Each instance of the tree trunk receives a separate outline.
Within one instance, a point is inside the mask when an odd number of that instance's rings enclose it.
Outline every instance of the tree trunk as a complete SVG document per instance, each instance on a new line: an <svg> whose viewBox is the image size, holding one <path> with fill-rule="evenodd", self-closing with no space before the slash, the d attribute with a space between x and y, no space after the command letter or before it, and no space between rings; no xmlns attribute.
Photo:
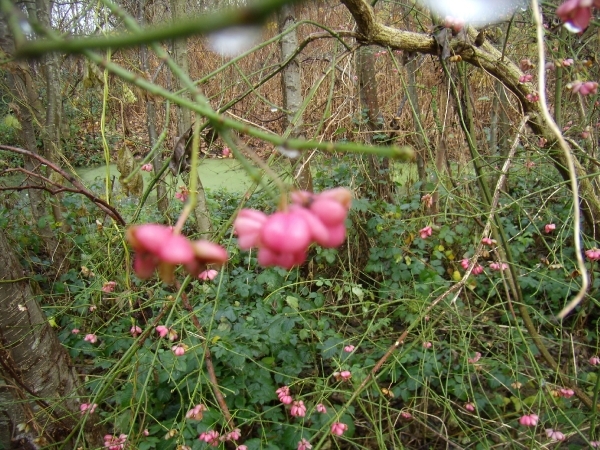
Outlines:
<svg viewBox="0 0 600 450"><path fill-rule="evenodd" d="M157 142L156 123L156 111L153 95L146 95L145 101L146 105L146 123L148 131L149 144L152 149ZM168 208L168 202L164 178L165 174L156 184L157 206L160 213L166 218ZM142 70L150 79L148 56L148 51L146 46L140 46L139 52L140 64ZM156 177L164 162L161 156L161 152L157 149L152 160L154 171ZM141 1L138 6L138 23L143 27L146 22L146 1Z"/></svg>
<svg viewBox="0 0 600 450"><path fill-rule="evenodd" d="M59 150L61 146L60 132L62 124L62 111L61 86L59 66L59 57L57 53L47 53L41 58L44 69L46 93L46 103L44 124L41 133L41 137L44 149L44 156L50 161L60 165ZM47 28L51 30L51 22L52 2L48 0L36 0L35 13L39 22ZM50 196L50 203L55 222L60 223L63 233L67 234L71 229L63 218L64 208L61 203L62 194ZM56 247L52 260L58 261L63 269L68 270L66 257L70 248L69 241L62 241ZM53 171L49 176L52 181L63 182L62 177ZM29 8L30 15L34 13L33 8Z"/></svg>
<svg viewBox="0 0 600 450"><path fill-rule="evenodd" d="M21 146L33 153L38 153L37 138L34 123L39 123L39 118L34 115L34 111L39 111L41 107L34 84L30 66L25 61L16 61L5 65L8 86L12 95L13 111L21 126ZM41 189L30 189L28 193L33 221L38 226L38 232L49 258L56 253L58 242L46 218L48 215L46 194ZM9 55L14 52L14 43L6 28L6 21L0 16L0 42L2 51ZM25 169L34 172L39 171L39 164L34 160L24 157ZM32 178L27 181L32 186L44 185L38 178Z"/></svg>
<svg viewBox="0 0 600 450"><path fill-rule="evenodd" d="M369 141L374 143L373 133L382 130L383 120L379 107L377 92L377 82L375 76L375 58L372 47L364 46L357 51L357 70L359 81L359 91L361 104L365 117L366 126L369 132ZM390 202L392 200L391 191L391 183L389 175L389 160L372 155L368 157L369 175L373 184L377 197L382 200Z"/></svg>
<svg viewBox="0 0 600 450"><path fill-rule="evenodd" d="M282 82L283 106L286 112L286 124L289 134L292 138L303 137L302 127L303 123L301 114L294 120L300 109L303 101L302 93L301 70L299 62L295 59L282 70ZM309 160L309 152L304 152L297 158L290 158L290 162L292 166L293 175L299 189L307 191L312 191L312 177ZM280 42L281 50L281 62L285 61L295 51L298 46L298 37L295 29L282 37ZM286 4L281 9L279 15L279 31L282 33L295 24L295 16L293 6Z"/></svg>
<svg viewBox="0 0 600 450"><path fill-rule="evenodd" d="M0 448L47 448L50 444L63 442L79 424L81 416L79 410L79 383L68 354L58 340L33 294L21 267L3 230L0 230L0 252L3 256L3 262L0 266L0 369ZM102 427L94 427L97 417L93 415L86 420L85 437L89 445L96 447L102 445ZM66 442L65 448L75 448L74 442Z"/></svg>
<svg viewBox="0 0 600 450"><path fill-rule="evenodd" d="M212 231L212 226L205 193L201 179L198 172L197 179L197 202L194 211L197 232L202 236L207 237ZM173 52L174 59L185 75L189 75L189 70L187 42L184 38L174 41ZM178 124L179 136L183 136L191 127L191 114L189 110L184 108L179 107L178 110L179 119ZM186 6L185 0L171 0L172 17L174 22L186 16L185 10ZM174 90L180 89L180 81L174 76ZM189 98L191 93L187 92L184 95Z"/></svg>

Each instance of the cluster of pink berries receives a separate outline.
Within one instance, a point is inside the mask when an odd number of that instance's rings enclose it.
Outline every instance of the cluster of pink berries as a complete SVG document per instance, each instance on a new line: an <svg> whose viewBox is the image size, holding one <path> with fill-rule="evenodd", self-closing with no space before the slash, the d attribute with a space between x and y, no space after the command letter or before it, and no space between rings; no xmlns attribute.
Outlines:
<svg viewBox="0 0 600 450"><path fill-rule="evenodd" d="M554 223L550 223L545 225L544 230L546 234L549 234L556 229L556 225Z"/></svg>
<svg viewBox="0 0 600 450"><path fill-rule="evenodd" d="M484 272L484 267L479 264L477 264L473 269L471 273L474 275L478 275ZM470 264L469 259L465 258L463 259L462 259L460 263L462 268L465 270L467 270Z"/></svg>
<svg viewBox="0 0 600 450"><path fill-rule="evenodd" d="M121 433L118 437L108 434L104 436L104 447L110 450L123 450L125 447L127 439L127 435Z"/></svg>
<svg viewBox="0 0 600 450"><path fill-rule="evenodd" d="M419 234L422 239L426 239L431 236L433 231L431 226L427 226L419 230Z"/></svg>
<svg viewBox="0 0 600 450"><path fill-rule="evenodd" d="M234 442L241 438L241 431L238 427L232 431L221 435L215 430L209 430L200 434L198 439L205 442L211 446L216 447L222 442L230 441ZM247 448L244 444L236 447L237 450L246 450Z"/></svg>
<svg viewBox="0 0 600 450"><path fill-rule="evenodd" d="M531 414L527 415L524 415L520 417L519 422L522 426L530 427L534 427L537 425L539 418L536 414Z"/></svg>
<svg viewBox="0 0 600 450"><path fill-rule="evenodd" d="M519 83L524 83L531 82L533 79L533 75L529 74L523 74L525 75L521 75L519 79Z"/></svg>
<svg viewBox="0 0 600 450"><path fill-rule="evenodd" d="M89 413L89 414L93 414L98 406L95 402L94 404L88 403L82 403L79 408L82 415Z"/></svg>
<svg viewBox="0 0 600 450"><path fill-rule="evenodd" d="M597 94L598 84L597 82L587 81L584 82L577 80L570 83L565 86L569 89L574 93L578 93L583 96L591 94Z"/></svg>
<svg viewBox="0 0 600 450"><path fill-rule="evenodd" d="M186 202L189 195L189 191L187 187L185 186L179 186L179 190L175 193L174 197L184 203Z"/></svg>
<svg viewBox="0 0 600 450"><path fill-rule="evenodd" d="M142 165L140 170L148 172L151 172L153 169L153 165L150 163L146 164L144 164Z"/></svg>
<svg viewBox="0 0 600 450"><path fill-rule="evenodd" d="M156 224L145 224L131 227L126 232L127 239L136 253L134 261L134 270L139 278L146 279L152 276L154 271L158 268L160 278L167 283L172 283L174 279L174 270L177 265L183 265L189 273L195 276L206 270L208 264L221 265L227 261L228 256L226 250L214 243L204 240L191 241L179 234L174 234L170 227Z"/></svg>
<svg viewBox="0 0 600 450"><path fill-rule="evenodd" d="M504 263L491 262L489 266L491 270L496 271L503 271L507 269L508 268L508 264Z"/></svg>
<svg viewBox="0 0 600 450"><path fill-rule="evenodd" d="M317 194L301 191L291 193L292 204L284 211L279 211L269 216L260 211L249 209L241 209L233 225L238 237L238 244L241 249L248 250L254 247L258 248L258 263L263 266L278 266L288 269L305 262L307 249L314 242L326 248L335 248L342 244L346 235L345 221L351 202L351 192L344 188L337 188Z"/></svg>
<svg viewBox="0 0 600 450"><path fill-rule="evenodd" d="M593 249L586 250L585 253L586 257L591 261L599 261L600 259L600 249L596 248L591 248Z"/></svg>
<svg viewBox="0 0 600 450"><path fill-rule="evenodd" d="M116 282L114 281L109 281L105 283L104 283L102 289L101 287L102 292L109 293L113 292L116 286Z"/></svg>
<svg viewBox="0 0 600 450"><path fill-rule="evenodd" d="M574 391L571 389L565 388L561 388L557 391L556 392L558 397L566 398L570 398L574 395Z"/></svg>
<svg viewBox="0 0 600 450"><path fill-rule="evenodd" d="M562 441L565 439L565 435L561 432L556 430L550 429L546 429L545 432L548 438L552 440L558 441Z"/></svg>
<svg viewBox="0 0 600 450"><path fill-rule="evenodd" d="M175 341L178 337L178 335L176 331L171 328L167 327L163 325L160 325L155 328L155 330L159 335L160 338L164 338L167 337L171 342Z"/></svg>
<svg viewBox="0 0 600 450"><path fill-rule="evenodd" d="M90 333L91 334L86 334L84 338L84 341L94 344L98 341L98 339L97 335Z"/></svg>
<svg viewBox="0 0 600 450"><path fill-rule="evenodd" d="M200 404L196 405L192 408L186 413L186 418L192 420L198 420L198 421L202 420L203 416L203 412L208 411L208 408L203 404Z"/></svg>

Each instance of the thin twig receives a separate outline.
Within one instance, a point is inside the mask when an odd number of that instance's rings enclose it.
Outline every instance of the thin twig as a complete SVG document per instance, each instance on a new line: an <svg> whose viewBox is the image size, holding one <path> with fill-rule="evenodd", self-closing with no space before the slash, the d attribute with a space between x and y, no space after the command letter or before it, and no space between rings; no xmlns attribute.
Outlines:
<svg viewBox="0 0 600 450"><path fill-rule="evenodd" d="M24 149L16 147L4 145L0 145L0 149L5 150L24 155L37 160L62 176L76 188L76 191L53 182L40 175L30 172L28 172L24 169L19 169L20 171L28 173L28 175L37 177L56 186L59 186L61 190L82 194L90 200L122 226L126 225L125 221L116 209L90 191L72 175L68 173L58 166L40 155ZM22 187L8 187L1 190L22 190ZM43 188L51 192L51 189Z"/></svg>

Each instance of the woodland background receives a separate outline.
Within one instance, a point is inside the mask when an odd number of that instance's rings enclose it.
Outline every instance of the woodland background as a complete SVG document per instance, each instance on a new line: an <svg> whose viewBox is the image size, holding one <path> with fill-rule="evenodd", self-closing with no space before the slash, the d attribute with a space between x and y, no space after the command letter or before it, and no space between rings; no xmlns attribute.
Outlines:
<svg viewBox="0 0 600 450"><path fill-rule="evenodd" d="M0 448L297 448L474 448L583 448L597 443L599 258L600 216L597 95L573 93L573 83L598 80L598 28L595 19L582 33L570 33L555 15L559 1L541 3L544 61L538 61L539 43L532 7L519 9L512 19L478 29L453 30L414 1L246 2L186 0L123 2L49 1L3 2L1 6L0 205ZM312 248L305 264L290 271L257 266L256 253L238 250L231 224L241 206L272 212L289 186L316 192L339 186L350 187L354 196L345 244L337 249ZM134 277L125 231L130 224L153 222L173 225L187 207L193 211L183 230L186 236L207 238L226 247L231 258L214 279L198 280L179 274L176 286ZM284 385L307 409L300 417L279 401L276 390ZM199 167L185 168L195 130L200 137ZM556 316L579 293L579 303L563 321ZM227 189L208 181L210 171L227 180ZM522 416L539 415L536 426L523 426ZM348 426L340 437L330 431L337 422ZM237 38L250 46L231 55ZM161 340L155 327L166 326L172 333ZM213 431L227 439L198 440ZM191 418L189 412L198 404L208 409ZM84 175L92 165L98 178ZM573 197L573 174L580 198ZM561 146L552 122L565 140Z"/></svg>

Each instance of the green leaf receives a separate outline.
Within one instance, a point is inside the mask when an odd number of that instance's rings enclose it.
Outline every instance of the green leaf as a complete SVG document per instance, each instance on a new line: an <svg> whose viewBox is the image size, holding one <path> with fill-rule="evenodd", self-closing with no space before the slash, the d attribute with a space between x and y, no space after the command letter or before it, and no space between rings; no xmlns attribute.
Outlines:
<svg viewBox="0 0 600 450"><path fill-rule="evenodd" d="M298 306L299 306L297 298L292 296L287 296L286 299L286 303L292 308L296 310L298 310Z"/></svg>

